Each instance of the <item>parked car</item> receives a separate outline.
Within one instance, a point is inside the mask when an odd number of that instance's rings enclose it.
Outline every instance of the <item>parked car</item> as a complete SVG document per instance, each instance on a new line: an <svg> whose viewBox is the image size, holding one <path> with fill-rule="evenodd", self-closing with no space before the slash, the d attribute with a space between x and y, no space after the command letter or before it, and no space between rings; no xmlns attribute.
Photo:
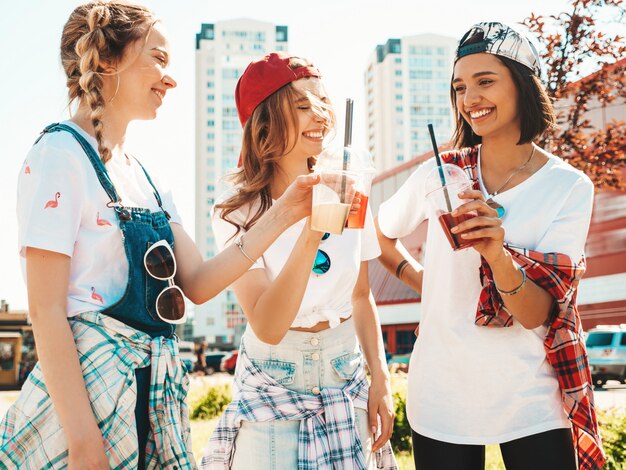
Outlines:
<svg viewBox="0 0 626 470"><path fill-rule="evenodd" d="M221 370L228 373L233 374L235 370L237 362L238 354L238 350L233 350L222 359L221 364Z"/></svg>
<svg viewBox="0 0 626 470"><path fill-rule="evenodd" d="M597 386L601 386L605 384L607 380L617 380L621 382L626 382L626 324L620 325L607 325L599 326L590 330L586 340L586 344L593 383Z"/></svg>
<svg viewBox="0 0 626 470"><path fill-rule="evenodd" d="M188 373L192 372L196 358L194 351L194 343L189 341L179 341L178 346L181 360L186 368Z"/></svg>
<svg viewBox="0 0 626 470"><path fill-rule="evenodd" d="M221 362L224 357L228 354L228 352L222 351L210 351L205 353L205 357L206 365L205 370L206 374L210 375L216 372L221 371Z"/></svg>

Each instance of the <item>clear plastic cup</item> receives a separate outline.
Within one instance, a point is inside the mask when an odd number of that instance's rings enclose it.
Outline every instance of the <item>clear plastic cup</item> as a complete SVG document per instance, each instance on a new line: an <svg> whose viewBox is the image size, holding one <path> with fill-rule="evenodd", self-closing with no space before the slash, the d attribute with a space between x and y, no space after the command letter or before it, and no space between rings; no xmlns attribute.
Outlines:
<svg viewBox="0 0 626 470"><path fill-rule="evenodd" d="M322 171L326 169L343 169L345 159L347 159L346 165L348 170L358 175L355 186L360 202L360 207L357 212L349 214L345 228L358 229L364 228L369 197L371 190L372 181L375 175L375 170L370 153L362 149L354 147L332 147L324 150L317 158L316 171Z"/></svg>
<svg viewBox="0 0 626 470"><path fill-rule="evenodd" d="M359 180L359 176L356 172L333 169L322 169L315 172L320 175L320 182L313 187L312 198L311 229L318 231L341 235L344 229L356 191L356 187Z"/></svg>
<svg viewBox="0 0 626 470"><path fill-rule="evenodd" d="M452 216L451 212L468 201L460 198L458 195L463 192L472 189L472 183L468 176L457 165L445 164L442 167L446 184L442 186L439 167L435 167L427 176L426 181L426 198L433 209L436 217L446 236L450 245L455 252L472 246L477 240L467 240L461 237L460 234L455 234L450 231L453 227L478 215L474 212L467 213L456 217Z"/></svg>

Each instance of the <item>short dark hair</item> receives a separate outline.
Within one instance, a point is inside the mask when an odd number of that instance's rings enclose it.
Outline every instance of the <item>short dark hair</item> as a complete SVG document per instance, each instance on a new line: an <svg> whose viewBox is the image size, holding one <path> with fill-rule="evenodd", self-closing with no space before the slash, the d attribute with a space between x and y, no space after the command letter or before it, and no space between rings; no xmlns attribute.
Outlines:
<svg viewBox="0 0 626 470"><path fill-rule="evenodd" d="M517 105L520 118L520 138L517 144L519 145L527 143L542 135L547 130L553 128L556 124L556 119L551 101L538 77L532 73L530 68L506 57L496 56L510 71L518 93ZM473 133L471 126L461 115L456 105L456 93L452 81L452 76L450 89L451 102L456 116L456 125L452 140L456 148L475 146L483 141L481 137Z"/></svg>

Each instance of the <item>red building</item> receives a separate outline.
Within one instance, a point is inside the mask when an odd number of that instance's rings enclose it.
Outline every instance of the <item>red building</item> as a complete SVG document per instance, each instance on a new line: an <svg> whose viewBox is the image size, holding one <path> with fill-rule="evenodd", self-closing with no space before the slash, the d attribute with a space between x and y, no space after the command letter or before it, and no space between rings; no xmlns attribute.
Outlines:
<svg viewBox="0 0 626 470"><path fill-rule="evenodd" d="M584 329L588 330L596 325L626 323L626 192L602 191L596 194L590 230L586 246L587 271L579 287L578 302ZM418 294L407 287L386 271L376 259L370 263L369 271L371 287L378 306L387 351L397 355L411 352L415 337L414 332L420 321L420 299ZM373 213L377 215L380 204L394 194L419 164L432 157L434 153L430 152L378 175L374 181L370 198ZM614 102L607 106L591 104L587 115L594 127L603 128L610 120L626 121L626 101ZM401 240L405 247L420 261L426 236L427 221L413 233ZM626 63L624 59L614 65L620 66Z"/></svg>

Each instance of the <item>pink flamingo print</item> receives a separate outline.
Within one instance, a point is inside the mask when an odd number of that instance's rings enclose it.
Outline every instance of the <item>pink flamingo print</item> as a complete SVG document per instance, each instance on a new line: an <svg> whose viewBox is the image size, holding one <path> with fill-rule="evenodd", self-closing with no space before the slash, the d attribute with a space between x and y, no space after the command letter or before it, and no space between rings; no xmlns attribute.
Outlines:
<svg viewBox="0 0 626 470"><path fill-rule="evenodd" d="M98 226L112 226L112 224L108 221L105 219L100 219L99 216L99 212L97 212L97 214L96 221Z"/></svg>
<svg viewBox="0 0 626 470"><path fill-rule="evenodd" d="M102 296L98 294L95 290L95 287L91 287L92 295L91 293L91 298L94 300L98 301L103 304L104 302Z"/></svg>
<svg viewBox="0 0 626 470"><path fill-rule="evenodd" d="M58 199L59 199L61 195L60 192L56 192L54 200L49 200L45 205L44 209L49 208L57 208L58 206Z"/></svg>
<svg viewBox="0 0 626 470"><path fill-rule="evenodd" d="M27 175L31 174L30 166L27 163L24 169L24 174L28 174Z"/></svg>

